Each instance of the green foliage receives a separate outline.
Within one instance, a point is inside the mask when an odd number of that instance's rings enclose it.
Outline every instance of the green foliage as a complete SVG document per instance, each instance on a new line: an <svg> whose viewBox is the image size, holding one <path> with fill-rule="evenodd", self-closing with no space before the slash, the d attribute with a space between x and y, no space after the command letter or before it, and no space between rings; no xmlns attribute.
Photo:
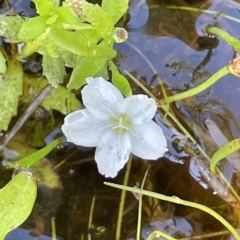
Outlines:
<svg viewBox="0 0 240 240"><path fill-rule="evenodd" d="M26 167L31 165L35 163L46 156L50 151L62 142L62 140L61 138L57 138L47 145L41 149L25 157L18 161L18 164L22 167Z"/></svg>
<svg viewBox="0 0 240 240"><path fill-rule="evenodd" d="M1 198L0 205L0 239L4 239L8 232L14 229L23 223L31 213L34 203L36 198L37 190L36 184L31 173L26 170L22 170L19 174L15 175L9 183L5 187L0 190L0 200Z"/></svg>
<svg viewBox="0 0 240 240"><path fill-rule="evenodd" d="M21 39L19 39L18 34L22 26L22 25L25 21L26 20L17 15L18 16L10 16L0 15L0 36L3 36L10 40L12 42L21 42Z"/></svg>
<svg viewBox="0 0 240 240"><path fill-rule="evenodd" d="M10 122L13 116L17 115L17 110L19 97L22 93L23 77L23 73L21 64L16 58L12 58L8 63L8 68L6 74L2 75L0 81L0 89L1 93L0 100L0 109L1 113L0 118L0 130L7 130Z"/></svg>
<svg viewBox="0 0 240 240"><path fill-rule="evenodd" d="M128 6L128 0L114 0L116 1L103 0L101 5L104 11L105 10L111 17L113 22L116 23L117 23L127 10ZM117 8L117 12L116 10Z"/></svg>
<svg viewBox="0 0 240 240"><path fill-rule="evenodd" d="M109 65L112 72L112 81L115 86L121 91L123 95L127 97L128 96L132 95L132 90L128 81L122 74L120 74L115 64L111 61L109 61Z"/></svg>
<svg viewBox="0 0 240 240"><path fill-rule="evenodd" d="M6 59L2 51L0 51L0 74L5 74L7 69L6 63Z"/></svg>
<svg viewBox="0 0 240 240"><path fill-rule="evenodd" d="M70 111L71 112L77 110L81 108L81 104L74 94L70 92L65 88L62 86L58 86L58 88L53 89L45 98L41 103L41 107L42 105L46 110L50 110L53 109L58 111L62 113L62 114L66 114ZM48 82L46 78L42 78L32 77L25 75L24 78L24 86L26 86L23 90L23 95L21 99L21 102L26 103L34 99L37 94L46 86L47 86Z"/></svg>
<svg viewBox="0 0 240 240"><path fill-rule="evenodd" d="M97 76L101 76L98 74L102 71L101 70L105 68L106 70L106 58L100 58L94 59L94 57L87 57L89 58L83 57L78 57L76 64L76 66L73 71L70 79L68 85L67 84L68 89L78 89L80 85L81 86L85 84L86 84L86 78L90 76L96 77Z"/></svg>
<svg viewBox="0 0 240 240"><path fill-rule="evenodd" d="M69 1L61 6L56 2L49 0L33 0L36 6L37 12L39 16L27 19L16 26L15 29L14 37L10 38L11 41L22 41L26 43L21 53L21 57L25 58L37 51L43 55L43 73L47 78L50 84L56 87L63 82L65 71L65 66L74 68L72 76L68 85L68 89L79 89L85 82L85 77L94 76L100 72L104 72L103 69L107 67L107 60L116 57L116 52L113 48L116 30L115 25L128 8L128 0L118 1L104 0L101 6L87 2L79 2L81 11L76 14L74 10L70 6ZM6 29L0 35L5 36L8 34ZM18 17L13 17L12 22L20 18ZM47 49L53 48L51 54ZM82 59L77 62L76 59ZM89 69L82 69L86 67Z"/></svg>

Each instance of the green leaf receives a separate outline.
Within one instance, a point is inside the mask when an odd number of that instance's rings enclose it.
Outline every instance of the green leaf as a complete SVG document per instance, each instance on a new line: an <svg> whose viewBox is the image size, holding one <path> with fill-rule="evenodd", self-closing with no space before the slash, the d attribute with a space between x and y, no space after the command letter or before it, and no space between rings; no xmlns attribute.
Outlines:
<svg viewBox="0 0 240 240"><path fill-rule="evenodd" d="M62 23L66 23L71 24L75 23L79 21L79 18L78 18L73 10L66 6L62 6L56 10L56 14L57 13L59 17L59 21Z"/></svg>
<svg viewBox="0 0 240 240"><path fill-rule="evenodd" d="M128 8L128 6L129 0L113 0L115 1L109 0L103 0L101 5L104 10L110 15L112 19L114 24L116 24L119 20L126 12Z"/></svg>
<svg viewBox="0 0 240 240"><path fill-rule="evenodd" d="M121 74L119 72L115 64L111 61L109 61L109 67L111 68L112 74L112 81L113 85L117 87L125 97L132 95L132 90L130 85L127 79Z"/></svg>
<svg viewBox="0 0 240 240"><path fill-rule="evenodd" d="M29 19L21 25L23 26L19 32L18 37L20 39L27 40L34 39L42 34L45 30L47 26L46 24L47 18L41 17L42 16L38 16Z"/></svg>
<svg viewBox="0 0 240 240"><path fill-rule="evenodd" d="M60 26L52 25L49 34L49 38L58 46L77 55L86 56L93 57L91 56L98 57L103 57L112 58L116 56L116 51L109 47L102 47L98 45L91 45L89 46L88 41L89 40L84 37L84 31L90 32L88 31L90 30L84 30L72 32L65 30Z"/></svg>
<svg viewBox="0 0 240 240"><path fill-rule="evenodd" d="M108 33L114 26L114 24L109 14L100 7L99 5L95 4L96 5L86 2L85 2L82 7L82 14L86 19L86 21L92 24L98 32L99 33L101 37Z"/></svg>
<svg viewBox="0 0 240 240"><path fill-rule="evenodd" d="M58 145L62 142L62 138L58 138L54 140L41 149L25 157L18 161L18 164L22 167L26 167L31 165L35 163L41 159L43 158Z"/></svg>
<svg viewBox="0 0 240 240"><path fill-rule="evenodd" d="M57 18L58 20L58 16L59 15L56 14L52 15L52 16L48 18L46 23L49 25L51 25L56 22Z"/></svg>
<svg viewBox="0 0 240 240"><path fill-rule="evenodd" d="M22 64L15 58L10 59L10 60L8 64L8 68L6 74L1 77L0 82L0 93L1 91L0 100L0 109L1 113L0 118L0 131L4 130L6 131L11 120L13 116L17 114L18 103L19 97L22 93L23 77Z"/></svg>
<svg viewBox="0 0 240 240"><path fill-rule="evenodd" d="M19 16L7 16L0 14L0 36L6 37L8 40L14 43L16 42L20 42L21 40L20 38L19 40L18 34L22 26L22 25L26 20Z"/></svg>
<svg viewBox="0 0 240 240"><path fill-rule="evenodd" d="M75 68L74 67L76 63L77 57L77 55L63 49L58 49L59 55L60 53L64 61L65 65L66 66L71 68Z"/></svg>
<svg viewBox="0 0 240 240"><path fill-rule="evenodd" d="M81 57L79 57L76 66L73 71L71 77L67 86L68 89L78 89L85 84L86 84L86 78L90 76L94 77L95 76L104 68L106 68L106 63L107 59L105 58L82 57Z"/></svg>
<svg viewBox="0 0 240 240"><path fill-rule="evenodd" d="M238 139L235 139L222 146L222 147L215 152L211 159L210 166L210 170L215 173L215 168L218 162L222 159L226 157L236 151L240 149L240 138L236 138Z"/></svg>
<svg viewBox="0 0 240 240"><path fill-rule="evenodd" d="M31 0L35 3L37 11L37 12L40 16L47 17L52 16L50 15L54 14L56 8L55 7L51 0Z"/></svg>
<svg viewBox="0 0 240 240"><path fill-rule="evenodd" d="M0 74L5 74L7 70L6 59L2 51L0 49Z"/></svg>
<svg viewBox="0 0 240 240"><path fill-rule="evenodd" d="M53 88L50 92L44 99L41 103L41 107L42 105L46 110L50 110L53 109L58 111L64 114L80 109L82 107L80 102L73 93L69 92L66 88L62 86L58 86L58 88ZM27 103L33 100L40 91L48 84L48 79L44 78L39 79L40 78L27 76L25 74L24 81L24 86L28 86L23 90L23 96L21 99L22 102Z"/></svg>
<svg viewBox="0 0 240 240"><path fill-rule="evenodd" d="M12 180L3 188L0 191L0 200L1 198L0 205L0 239L4 239L8 232L14 229L23 223L27 219L31 212L36 198L37 190L36 184L31 173L25 170L14 176Z"/></svg>
<svg viewBox="0 0 240 240"><path fill-rule="evenodd" d="M43 69L43 76L44 74L47 78L50 84L52 84L52 86L56 87L63 82L64 76L66 74L65 69L64 62L61 56L57 57L52 57L46 52L48 51L44 51L43 58L43 63L42 61Z"/></svg>

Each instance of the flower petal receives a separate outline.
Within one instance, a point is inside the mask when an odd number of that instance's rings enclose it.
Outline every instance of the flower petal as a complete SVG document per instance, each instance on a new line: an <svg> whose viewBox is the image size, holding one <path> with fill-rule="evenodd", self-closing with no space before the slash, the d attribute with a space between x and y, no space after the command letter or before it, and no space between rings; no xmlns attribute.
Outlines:
<svg viewBox="0 0 240 240"><path fill-rule="evenodd" d="M156 103L154 99L142 94L138 94L140 95L133 95L123 100L119 106L118 110L122 113L125 113L132 117L133 121L133 123L138 124L149 121L153 118L155 113L156 113L157 107Z"/></svg>
<svg viewBox="0 0 240 240"><path fill-rule="evenodd" d="M110 177L114 178L117 174L120 169L122 169L126 162L128 161L131 150L131 143L130 136L127 134L118 134L118 135L111 131L109 131L101 138L96 150L95 157L95 159L97 163L99 172L106 177Z"/></svg>
<svg viewBox="0 0 240 240"><path fill-rule="evenodd" d="M119 90L110 83L101 77L94 78L90 77L86 79L88 84L83 88L82 93L83 102L87 109L94 115L98 118L103 119L107 119L111 116L114 115L115 110L119 103L120 102L124 99L122 95Z"/></svg>
<svg viewBox="0 0 240 240"><path fill-rule="evenodd" d="M89 147L93 147L96 146L103 134L109 130L108 122L105 120L101 120L92 115L87 109L83 109L83 110L74 111L66 116L64 124L62 126L62 130L67 139L68 142L71 142L77 145Z"/></svg>
<svg viewBox="0 0 240 240"><path fill-rule="evenodd" d="M150 159L155 160L163 156L163 155L167 150L167 145L165 136L164 136L161 128L153 121L149 121L149 122L141 124L142 125L135 125L130 133L130 135L132 143L132 153L137 156L144 159Z"/></svg>

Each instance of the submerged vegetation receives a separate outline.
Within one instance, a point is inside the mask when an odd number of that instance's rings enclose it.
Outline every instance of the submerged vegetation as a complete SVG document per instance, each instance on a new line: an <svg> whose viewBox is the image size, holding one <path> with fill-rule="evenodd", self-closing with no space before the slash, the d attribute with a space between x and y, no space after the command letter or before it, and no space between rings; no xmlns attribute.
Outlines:
<svg viewBox="0 0 240 240"><path fill-rule="evenodd" d="M239 153L240 139L226 134L227 127L221 128L220 121L216 122L217 117L212 118L207 115L212 103L205 104L204 110L198 111L197 119L202 121L198 126L192 125L196 119L187 121L188 126L184 125L174 109L176 108L175 102L179 101L188 107L192 107L197 95L208 89L227 74L240 77L239 40L220 28L205 23L205 33L216 35L228 43L234 50L236 55L232 60L201 83L190 85L189 89L175 94L169 93L168 88L160 78L156 69L140 49L128 42L127 44L142 57L156 76L161 95L157 97L127 69L122 74L114 60L117 53L112 46L126 42L129 32L117 25L124 16L129 4L128 0L103 0L101 6L82 0L66 0L61 4L56 0L33 0L38 16L27 17L0 15L0 35L9 41L9 49L2 48L0 54L1 92L0 103L0 129L2 133L2 162L5 168L14 168L14 175L9 183L0 190L0 213L2 217L0 224L0 240L5 238L8 232L22 224L28 217L34 205L37 193L37 184L61 189L62 185L50 161L45 158L52 150L66 146L69 141L80 147L96 147L95 158L100 175L114 178L123 167L127 164L123 185L128 185L132 159L131 152L138 157L147 160L156 160L163 156L181 164L185 163L170 154L167 148L166 138L157 121L157 116L176 136L177 148L187 153L191 175L205 188L211 188L213 192L233 208L235 216L240 208L240 199L237 189L240 185L240 157ZM145 240L162 239L174 239L175 233L167 230L166 222L155 223L162 225L157 229L153 227L143 233L141 221L143 195L158 199L192 207L208 213L223 224L235 239L240 239L238 231L239 223L232 226L230 220L223 217L213 209L199 203L182 200L176 196L171 197L144 190L148 169L140 186L128 187L105 182L106 185L122 189L116 231L116 240L121 238L121 227L126 191L132 191L139 203L136 239L141 240L141 235ZM23 70L23 62L36 53L42 56L42 71L37 74L29 74ZM95 196L92 201L88 229L95 229L91 223L95 199ZM167 6L168 9L177 9L186 11L196 11L196 8L184 8L173 6ZM67 115L63 124L52 111ZM145 94L135 94L138 86ZM191 237L195 234L190 230L184 237ZM230 121L235 122L234 114L229 114ZM197 132L200 136L194 136L189 129ZM52 222L52 238L56 235ZM215 115L221 110L222 106L214 110ZM39 117L46 120L43 122L36 121ZM153 5L150 9L164 7ZM237 177L237 185L232 181ZM156 123L151 119L155 116ZM26 138L26 132L31 133ZM53 131L58 130L51 136Z"/></svg>

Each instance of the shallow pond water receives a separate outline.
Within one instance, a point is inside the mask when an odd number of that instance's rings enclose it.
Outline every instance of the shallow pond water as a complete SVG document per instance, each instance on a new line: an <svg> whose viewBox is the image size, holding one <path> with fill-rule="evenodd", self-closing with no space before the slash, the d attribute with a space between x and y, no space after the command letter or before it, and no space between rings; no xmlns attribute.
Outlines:
<svg viewBox="0 0 240 240"><path fill-rule="evenodd" d="M236 1L223 1L219 0L207 1L148 1L132 0L130 4L129 19L124 25L129 32L129 38L126 43L116 44L115 48L118 52L116 63L121 71L126 70L130 72L158 98L162 98L158 77L164 82L168 94L175 94L188 89L201 83L231 60L235 54L232 48L222 40L209 36L204 33L205 26L209 24L219 26L238 38L240 38L239 23L223 17L224 13L240 19L240 3ZM106 240L116 239L116 233L121 191L105 186L102 182L107 181L123 184L126 167L121 171L115 179L106 179L99 174L94 159L94 149L77 147L71 144L65 144L51 153L47 158L51 163L57 174L53 177L56 184L52 187L46 186L44 180L39 183L38 197L31 216L21 227L28 230L32 236L28 239L45 239L42 235L51 236L52 232L52 221L54 217L58 239L71 240L99 239ZM186 149L181 147L187 141L184 135L179 135L169 127L162 113L155 116L155 120L162 128L167 137L169 152L165 158L149 162L133 157L130 171L130 175L127 186L136 186L142 182L146 169L150 169L143 189L164 194L203 204L215 210L236 228L240 228L237 210L219 197L204 179L195 172L194 167L190 160L192 156ZM221 130L226 131L230 134L229 139L240 137L239 123L240 119L239 97L240 85L239 78L228 74L210 88L190 100L182 101L172 105L175 114L197 141L208 153L212 154L210 146L214 141L205 135L206 129L203 122L205 118L215 119ZM155 230L163 230L179 239L194 239L193 236L201 236L197 239L227 239L229 234L222 224L209 215L199 210L154 199L147 197L143 197L142 238L147 239L148 234ZM127 193L123 210L120 240L135 239L138 213L138 201L132 193ZM9 11L7 2L1 3L2 12L8 12L31 16L35 14L34 8L29 1L13 1ZM46 136L52 132L47 141L56 136L64 118L61 114L53 111L56 121L53 126L49 129L46 123L50 121L50 116L46 111L38 121L46 131ZM203 13L167 8L166 2L170 4L176 4L180 6L190 6L213 10L217 12L216 14ZM41 71L41 59L38 55L24 63L24 69L28 72L36 73ZM4 186L11 176L11 171L2 170L0 185ZM5 240L25 240L27 236L18 230L17 237L10 234ZM228 170L233 186L238 190L237 178L232 169ZM130 80L135 94L144 92ZM29 138L26 131L24 138ZM30 120L35 119L33 115Z"/></svg>

